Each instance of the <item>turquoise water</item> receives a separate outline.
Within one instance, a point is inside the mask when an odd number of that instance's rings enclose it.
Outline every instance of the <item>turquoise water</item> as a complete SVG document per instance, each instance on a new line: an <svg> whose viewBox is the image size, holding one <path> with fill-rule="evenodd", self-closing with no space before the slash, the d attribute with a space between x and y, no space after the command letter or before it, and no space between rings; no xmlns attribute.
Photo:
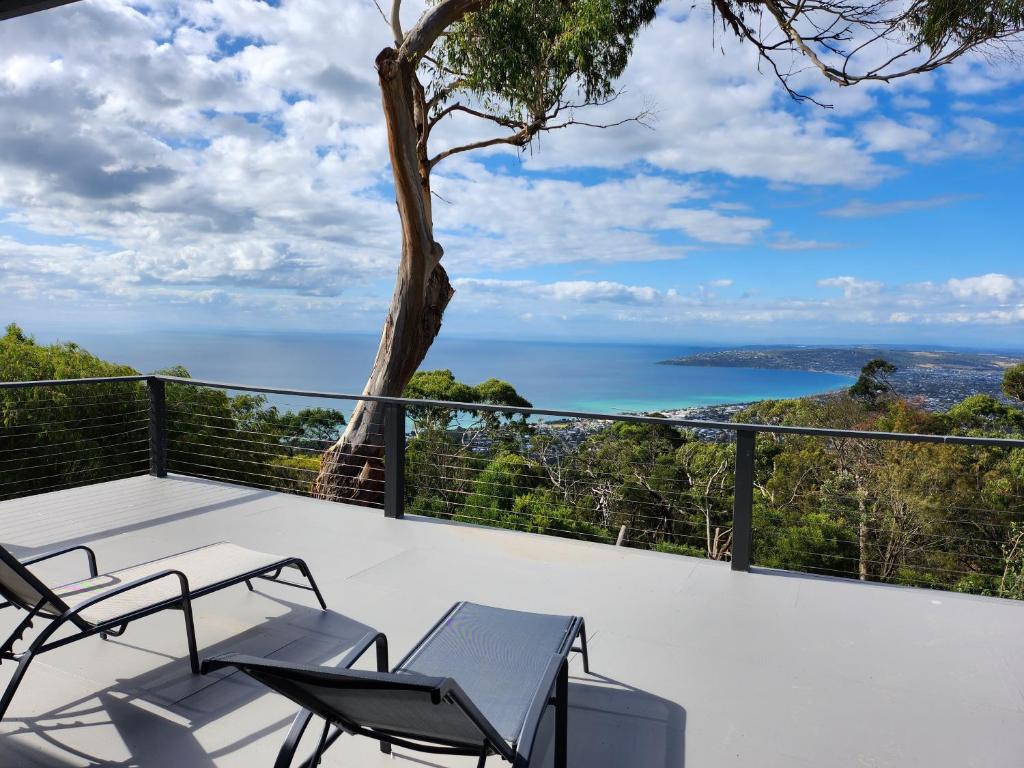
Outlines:
<svg viewBox="0 0 1024 768"><path fill-rule="evenodd" d="M699 350L695 347L682 345L602 344L496 341L452 338L441 335L429 354L423 368L450 368L460 380L473 384L493 376L510 382L537 407L608 412L643 411L804 396L849 386L853 381L846 376L807 372L732 368L706 368L656 365L658 361ZM379 340L372 335L160 333L156 334L80 335L72 338L97 355L147 372L177 364L184 365L194 377L221 381L353 393L361 392Z"/></svg>

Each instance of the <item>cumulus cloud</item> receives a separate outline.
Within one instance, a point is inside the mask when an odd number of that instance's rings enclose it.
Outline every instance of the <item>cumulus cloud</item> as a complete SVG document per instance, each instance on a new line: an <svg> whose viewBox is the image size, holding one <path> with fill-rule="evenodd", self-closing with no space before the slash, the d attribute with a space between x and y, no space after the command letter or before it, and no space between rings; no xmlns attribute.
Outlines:
<svg viewBox="0 0 1024 768"><path fill-rule="evenodd" d="M662 292L647 286L632 286L610 281L561 281L545 284L534 281L521 281L490 279L459 278L454 281L454 288L472 293L486 293L503 296L535 297L542 300L576 303L652 304L675 297L674 291Z"/></svg>
<svg viewBox="0 0 1024 768"><path fill-rule="evenodd" d="M473 162L439 168L433 187L442 200L433 207L438 235L446 250L446 262L454 272L512 268L533 265L585 261L601 263L679 259L696 247L707 245L748 245L771 225L765 218L719 212L701 205L707 192L697 185L660 176L643 175L588 184L576 181L490 172Z"/></svg>
<svg viewBox="0 0 1024 768"><path fill-rule="evenodd" d="M398 246L391 205L378 190L383 134L375 111L373 79L355 70L324 29L288 30L290 12L259 3L243 9L224 3L156 4L149 14L111 0L79 4L4 23L0 36L0 206L7 208L7 221L35 233L77 240L82 247L44 256L22 247L10 272L77 284L77 289L146 291L157 285L229 288L243 284L298 293L334 293L386 271ZM348 75L341 95L351 130L341 131L341 103L321 81ZM348 9L353 34L375 25L369 11ZM226 37L237 42L237 50L227 56L220 44ZM103 39L103 45L82 45L83 39ZM317 99L293 96L318 91ZM300 2L316 18L316 8Z"/></svg>
<svg viewBox="0 0 1024 768"><path fill-rule="evenodd" d="M346 318L384 312L400 245L373 59L390 34L371 3L294 0L279 4L213 0L155 0L143 9L119 0L90 0L0 24L0 289L5 301L45 306L49 300L91 309L190 303L240 318L294 312L344 312ZM492 272L583 263L588 269L761 249L814 252L843 245L774 229L770 217L733 198L741 184L760 184L779 202L791 189L868 188L895 174L892 154L930 160L953 153L989 152L1001 140L997 125L975 115L877 117L875 88L839 94L834 112L793 104L757 66L756 54L727 35L713 38L713 18L683 0L668 0L654 25L644 32L622 83L626 93L602 112L600 120L614 121L655 103L656 130L631 125L610 131L580 129L553 133L525 154L502 148L440 164L434 176L436 232L468 308L519 300L523 316L537 299L564 307L618 307L623 316L670 319L685 310L705 318L808 318L825 306L855 315L888 294L874 281L827 277L820 286L840 289L843 297L754 301L752 287L722 279L673 290L651 280L499 281ZM929 290L1001 316L1019 293L962 280ZM949 205L965 198L947 195L925 200L848 203L827 215L854 218ZM438 128L436 149L478 134L479 125L452 119ZM925 86L898 85L905 108L922 109ZM923 288L895 298L903 312L926 294ZM422 0L407 0L402 10L408 25L424 7ZM980 80L994 75L973 61L963 73ZM732 286L748 297L725 300L712 292ZM964 98L980 92L963 83Z"/></svg>
<svg viewBox="0 0 1024 768"><path fill-rule="evenodd" d="M908 123L901 123L889 118L880 118L866 122L860 128L869 149L874 152L912 152L932 142L935 125L935 121L920 115L912 117Z"/></svg>
<svg viewBox="0 0 1024 768"><path fill-rule="evenodd" d="M600 115L610 121L634 115L653 102L657 114L653 131L636 124L616 129L613 150L604 131L561 132L547 138L540 153L527 158L527 168L557 168L584 165L617 168L643 162L680 173L717 172L740 178L755 178L787 183L873 186L895 170L874 158L843 125L818 108L793 108L774 80L760 72L754 49L728 35L716 33L715 20L705 7L678 0L668 3L650 29L646 30L621 81L626 93Z"/></svg>
<svg viewBox="0 0 1024 768"><path fill-rule="evenodd" d="M820 287L841 289L845 298L856 298L876 294L884 288L884 284L878 281L862 280L848 275L819 280L816 284Z"/></svg>
<svg viewBox="0 0 1024 768"><path fill-rule="evenodd" d="M997 301L1001 303L1005 303L1018 297L1024 297L1024 280L997 273L991 273L983 275L959 279L950 279L946 284L949 290L956 298L968 301Z"/></svg>
<svg viewBox="0 0 1024 768"><path fill-rule="evenodd" d="M956 116L944 123L935 117L912 113L899 121L888 117L880 117L860 124L860 132L869 153L900 153L913 162L930 163L952 156L965 156L990 154L998 150L1002 142L1002 132L995 123L977 116Z"/></svg>
<svg viewBox="0 0 1024 768"><path fill-rule="evenodd" d="M480 318L503 312L541 324L546 321L575 322L582 326L611 317L620 323L688 327L702 322L730 329L754 323L848 323L868 326L945 325L986 326L1011 324L1024 321L1024 301L1018 305L993 306L980 300L972 308L965 308L952 286L925 283L889 286L880 281L845 276L820 280L819 287L840 289L840 295L809 298L794 296L765 296L751 290L720 297L708 287L743 287L743 281L719 280L665 289L607 281L565 281L509 280L493 278L459 278L454 283L461 299L453 308L463 319ZM1006 287L989 275L963 279L959 290L1001 299ZM1024 296L1024 280L1014 279L1020 296Z"/></svg>

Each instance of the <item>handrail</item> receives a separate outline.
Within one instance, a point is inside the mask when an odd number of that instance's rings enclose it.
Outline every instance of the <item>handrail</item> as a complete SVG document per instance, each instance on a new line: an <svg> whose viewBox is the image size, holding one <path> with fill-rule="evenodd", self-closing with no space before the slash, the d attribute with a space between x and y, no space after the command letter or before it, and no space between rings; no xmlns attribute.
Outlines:
<svg viewBox="0 0 1024 768"><path fill-rule="evenodd" d="M219 382L158 374L21 382L0 382L0 389L99 384L125 382L144 382L147 390L149 418L149 473L157 477L167 476L168 468L168 415L166 399L166 384L312 398L373 402L384 405L383 442L383 490L373 492L382 497L385 517L400 518L404 516L406 462L405 457L407 416L410 409L435 408L452 410L657 425L680 428L734 432L736 437L733 489L732 538L730 566L733 571L751 571L754 545L754 489L758 433L799 435L830 438L876 440L1024 449L1024 439L918 434L667 418L660 416L626 415L502 405L416 399Z"/></svg>
<svg viewBox="0 0 1024 768"><path fill-rule="evenodd" d="M11 389L54 386L78 385L146 381L154 377L150 375L139 374L123 376L48 380L26 381L0 381L0 389Z"/></svg>
<svg viewBox="0 0 1024 768"><path fill-rule="evenodd" d="M866 439L921 443L946 444L1014 448L1024 448L1024 439L905 433L714 421L567 410L381 396L221 382L157 374L132 376L17 382L0 382L0 388L19 388L142 381L157 381L190 386L324 399L336 399L371 402L409 407L434 407L452 410L477 411L610 421L724 431L798 435L850 439Z"/></svg>

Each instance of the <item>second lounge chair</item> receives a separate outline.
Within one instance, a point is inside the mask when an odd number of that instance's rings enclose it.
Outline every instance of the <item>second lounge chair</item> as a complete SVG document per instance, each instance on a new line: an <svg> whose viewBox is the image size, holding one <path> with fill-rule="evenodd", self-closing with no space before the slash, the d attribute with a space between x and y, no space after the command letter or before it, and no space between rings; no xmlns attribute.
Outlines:
<svg viewBox="0 0 1024 768"><path fill-rule="evenodd" d="M378 739L386 752L390 744L427 753L475 756L481 768L488 757L495 754L518 768L530 767L540 722L549 704L555 707L554 761L556 768L565 768L567 760L568 658L571 651L582 652L585 671L589 672L584 620L580 617L527 613L463 602L452 607L390 673L349 670L350 657L338 668L299 665L231 653L203 661L203 673L228 666L236 668L302 706L274 766L280 768L291 766L300 739L314 714L325 721L314 755L302 765L313 766L343 732ZM386 668L378 654L378 669Z"/></svg>

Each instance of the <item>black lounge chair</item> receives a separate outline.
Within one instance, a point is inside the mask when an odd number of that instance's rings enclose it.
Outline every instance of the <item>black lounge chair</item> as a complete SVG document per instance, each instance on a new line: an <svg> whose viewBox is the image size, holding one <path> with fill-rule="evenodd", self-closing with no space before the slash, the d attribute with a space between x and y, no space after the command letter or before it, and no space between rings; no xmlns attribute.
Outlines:
<svg viewBox="0 0 1024 768"><path fill-rule="evenodd" d="M390 673L296 665L233 653L203 661L203 673L227 666L235 667L303 707L296 718L275 763L275 768L291 767L298 743L314 714L325 721L314 753L302 766L316 766L325 750L343 733L368 736L379 741L385 753L394 745L429 753L478 757L478 768L493 754L520 768L529 767L539 726L548 704L555 706L555 768L565 768L567 758L568 654L574 650L582 653L585 672L590 672L583 618L519 612L463 602L455 605ZM582 645L573 647L578 636Z"/></svg>
<svg viewBox="0 0 1024 768"><path fill-rule="evenodd" d="M103 638L121 635L131 621L168 609L183 610L192 673L199 674L199 663L191 604L194 599L243 582L252 590L252 580L258 578L274 581L313 591L321 607L326 610L326 604L305 562L295 557L284 558L221 542L105 574L98 574L95 553L82 544L20 561L0 545L0 594L7 602L0 604L0 608L16 607L28 611L7 639L0 644L0 664L6 660L16 661L18 665L0 700L0 720L4 716L32 660L41 653L96 634ZM43 583L27 566L77 551L84 552L88 563L90 578L53 588ZM15 653L15 646L38 619L49 621L24 651ZM299 569L309 586L280 579L281 572L288 567ZM56 630L69 625L78 631L50 642Z"/></svg>

